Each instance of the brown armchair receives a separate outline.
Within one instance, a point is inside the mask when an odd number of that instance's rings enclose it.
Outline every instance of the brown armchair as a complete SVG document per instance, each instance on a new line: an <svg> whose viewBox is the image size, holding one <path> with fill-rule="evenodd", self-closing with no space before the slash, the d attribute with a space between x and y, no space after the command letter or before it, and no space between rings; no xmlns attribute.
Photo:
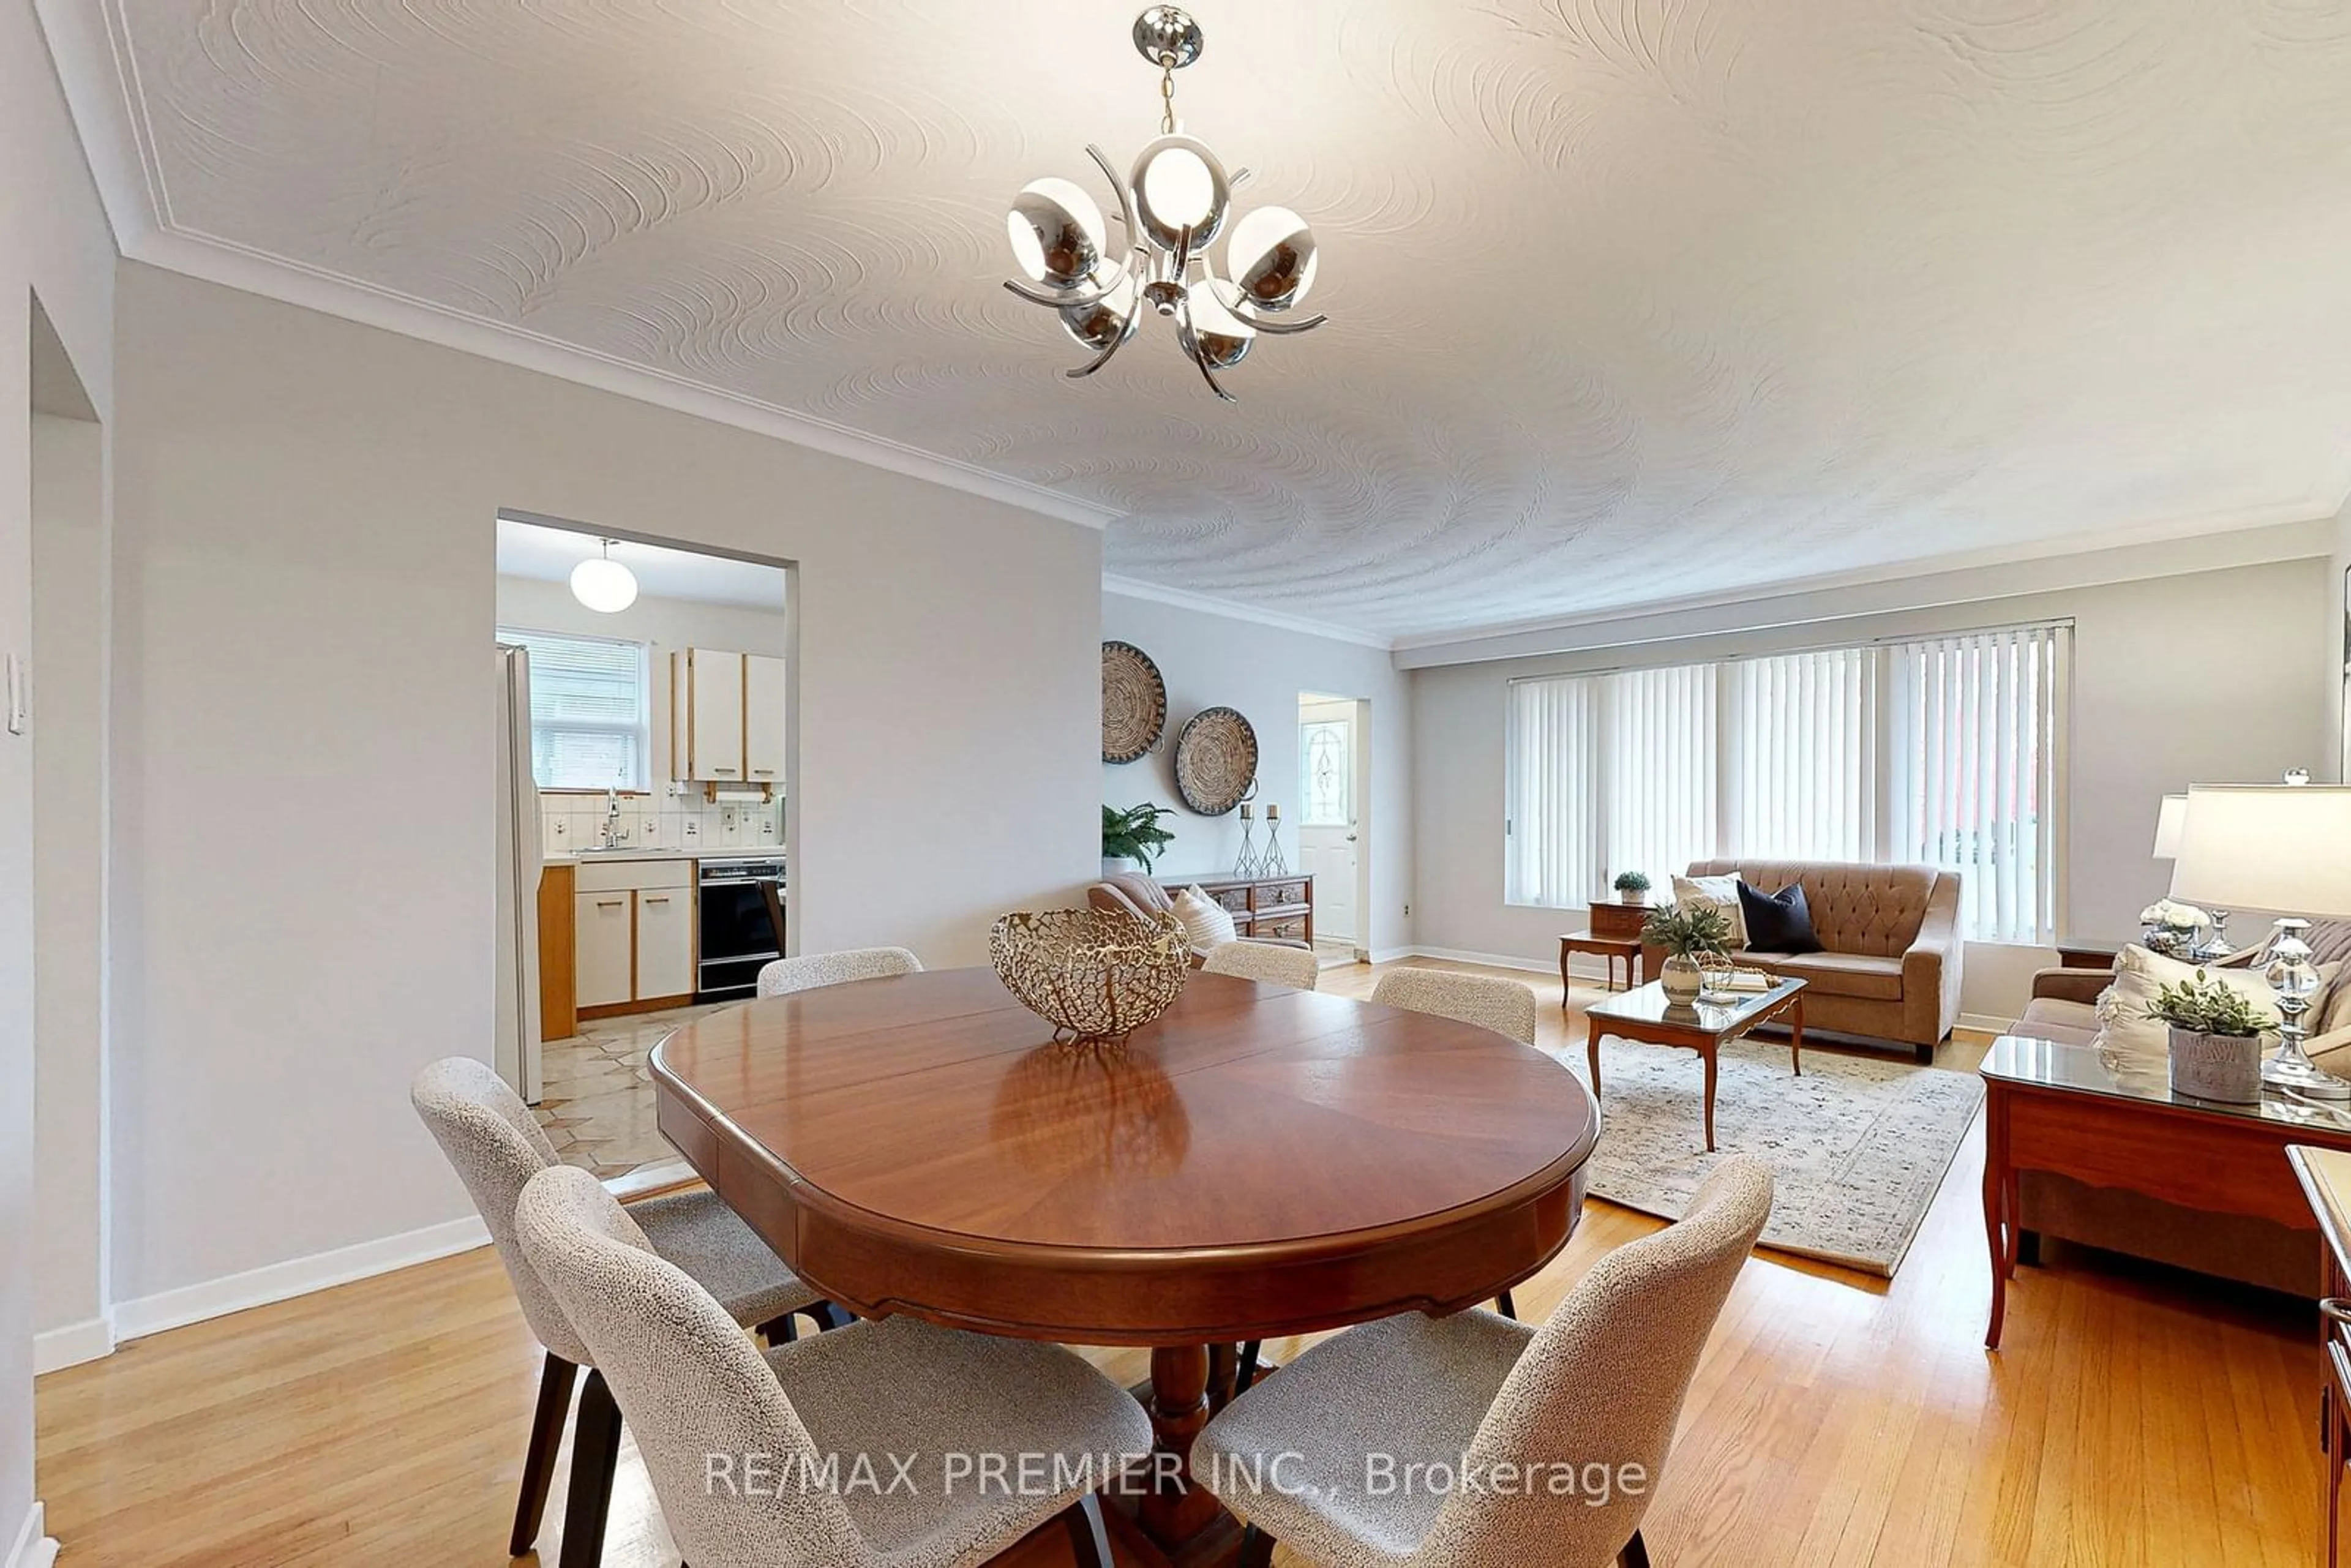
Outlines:
<svg viewBox="0 0 2351 1568"><path fill-rule="evenodd" d="M1159 883L1146 877L1123 873L1090 885L1087 894L1089 906L1102 912L1132 914L1146 918L1174 912L1174 899ZM1265 945L1311 950L1310 943L1288 938L1249 937L1240 939ZM1190 965L1196 969L1206 958L1205 950L1194 949Z"/></svg>

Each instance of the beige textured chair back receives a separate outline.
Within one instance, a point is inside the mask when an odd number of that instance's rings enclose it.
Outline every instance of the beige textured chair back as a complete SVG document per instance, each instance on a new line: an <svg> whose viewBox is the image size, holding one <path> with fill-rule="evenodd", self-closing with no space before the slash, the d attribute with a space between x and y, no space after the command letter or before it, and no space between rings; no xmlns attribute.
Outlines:
<svg viewBox="0 0 2351 1568"><path fill-rule="evenodd" d="M1454 1493L1445 1501L1416 1562L1429 1568L1482 1568L1496 1563L1601 1563L1609 1562L1636 1530L1662 1477L1681 1406L1707 1341L1733 1282L1769 1216L1773 1191L1771 1167L1756 1156L1732 1156L1700 1185L1685 1219L1615 1250L1593 1265L1523 1352L1478 1429L1467 1463L1490 1477L1499 1464L1573 1466L1578 1495L1555 1496L1547 1482L1529 1495ZM1583 1470L1594 1462L1613 1468L1605 1502L1593 1506L1600 1490ZM1625 1466L1638 1466L1645 1479L1636 1491L1623 1484Z"/></svg>
<svg viewBox="0 0 2351 1568"><path fill-rule="evenodd" d="M1382 977L1370 999L1378 1005L1432 1014L1504 1033L1531 1047L1536 1041L1537 1000L1531 987L1501 978L1420 968L1399 968Z"/></svg>
<svg viewBox="0 0 2351 1568"><path fill-rule="evenodd" d="M1792 883L1802 885L1817 936L1829 951L1873 956L1896 956L1906 952L1918 937L1932 908L1948 922L1957 918L1959 876L1929 866L1821 862L1781 862L1725 859L1696 862L1686 873L1693 877L1735 874L1762 893L1774 893Z"/></svg>
<svg viewBox="0 0 2351 1568"><path fill-rule="evenodd" d="M515 1218L523 1249L592 1352L645 1462L667 1523L686 1562L696 1563L787 1563L852 1568L870 1560L865 1544L832 1488L801 1479L822 1476L814 1443L758 1350L720 1304L693 1279L653 1252L642 1231L592 1175L559 1166L532 1178ZM742 1478L748 1455L761 1467L752 1487L712 1485L709 1456L727 1456L733 1477Z"/></svg>
<svg viewBox="0 0 2351 1568"><path fill-rule="evenodd" d="M1209 951L1201 966L1203 972L1235 977L1305 990L1316 989L1321 964L1311 950L1241 940L1220 944Z"/></svg>
<svg viewBox="0 0 2351 1568"><path fill-rule="evenodd" d="M412 1103L465 1185L496 1248L529 1326L547 1350L575 1364L594 1365L579 1336L524 1255L514 1235L516 1207L528 1182L541 1171L559 1164L558 1155L522 1099L486 1063L469 1057L450 1057L426 1066L412 1082Z"/></svg>
<svg viewBox="0 0 2351 1568"><path fill-rule="evenodd" d="M922 972L924 967L914 953L902 947L874 947L844 950L777 960L763 967L757 977L757 994L762 998L780 996L812 988L859 980Z"/></svg>

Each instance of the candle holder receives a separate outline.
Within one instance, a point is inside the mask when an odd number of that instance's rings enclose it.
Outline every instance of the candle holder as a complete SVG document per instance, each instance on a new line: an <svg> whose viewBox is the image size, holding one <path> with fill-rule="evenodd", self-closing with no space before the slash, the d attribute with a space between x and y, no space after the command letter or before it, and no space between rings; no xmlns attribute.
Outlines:
<svg viewBox="0 0 2351 1568"><path fill-rule="evenodd" d="M1288 870L1279 840L1280 816L1278 805L1269 805L1266 816L1267 836L1266 846L1257 864L1254 875L1259 879L1287 875Z"/></svg>
<svg viewBox="0 0 2351 1568"><path fill-rule="evenodd" d="M1244 802L1239 808L1242 836L1239 853L1233 873L1237 880L1252 880L1257 873L1258 858L1254 844L1254 810L1251 805Z"/></svg>

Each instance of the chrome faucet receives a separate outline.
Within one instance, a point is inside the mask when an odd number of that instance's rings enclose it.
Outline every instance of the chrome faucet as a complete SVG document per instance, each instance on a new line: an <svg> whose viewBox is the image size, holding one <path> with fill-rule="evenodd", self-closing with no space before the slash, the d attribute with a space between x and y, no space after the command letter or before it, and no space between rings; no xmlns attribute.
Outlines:
<svg viewBox="0 0 2351 1568"><path fill-rule="evenodd" d="M619 828L621 814L621 807L616 788L608 788L608 803L601 832L601 847L608 850L619 847Z"/></svg>

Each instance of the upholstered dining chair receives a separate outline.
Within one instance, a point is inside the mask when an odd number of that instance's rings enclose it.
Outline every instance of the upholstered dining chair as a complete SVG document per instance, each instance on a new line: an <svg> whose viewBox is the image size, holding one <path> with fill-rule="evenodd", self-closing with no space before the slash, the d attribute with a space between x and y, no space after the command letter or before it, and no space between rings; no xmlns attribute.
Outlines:
<svg viewBox="0 0 2351 1568"><path fill-rule="evenodd" d="M1537 1002L1531 988L1513 980L1433 969L1407 967L1391 970L1379 980L1370 999L1377 1005L1437 1015L1509 1035L1531 1047L1536 1043Z"/></svg>
<svg viewBox="0 0 2351 1568"><path fill-rule="evenodd" d="M514 1222L516 1206L530 1178L560 1162L526 1103L487 1064L469 1057L451 1057L426 1066L412 1083L412 1103L464 1182L492 1238L529 1326L546 1353L510 1545L513 1556L528 1552L537 1538L580 1367L590 1368L579 1401L561 1558L566 1567L593 1564L599 1560L621 1435L619 1415L590 1351L517 1245ZM789 1336L791 1313L806 1312L823 1327L846 1319L804 1283L710 1191L695 1190L646 1198L632 1206L633 1219L657 1249L724 1301L734 1323L758 1326L773 1339Z"/></svg>
<svg viewBox="0 0 2351 1568"><path fill-rule="evenodd" d="M1303 1558L1329 1568L1475 1568L1539 1563L1567 1568L1646 1568L1640 1526L1670 1451L1677 1417L1709 1332L1771 1208L1771 1166L1757 1156L1731 1156L1700 1186L1683 1220L1603 1257L1539 1329L1475 1310L1437 1320L1415 1312L1349 1330L1308 1350L1274 1377L1236 1398L1208 1423L1194 1445L1193 1472L1221 1480L1224 1498L1249 1519L1243 1568L1265 1568L1276 1536ZM1394 1463L1386 1488L1366 1485L1370 1454ZM1427 1479L1429 1465L1443 1467L1444 1487Z"/></svg>
<svg viewBox="0 0 2351 1568"><path fill-rule="evenodd" d="M1208 951L1201 966L1202 972L1239 977L1310 991L1317 988L1321 963L1312 950L1242 939L1218 945Z"/></svg>
<svg viewBox="0 0 2351 1568"><path fill-rule="evenodd" d="M842 1568L961 1568L984 1563L1056 1515L1065 1514L1079 1563L1111 1568L1096 1490L1124 1458L1149 1452L1153 1431L1139 1402L1075 1355L1054 1345L943 1330L904 1317L859 1323L758 1353L700 1283L658 1257L625 1210L586 1172L558 1166L531 1178L515 1220L524 1250L610 1378L681 1552L695 1568L763 1568L785 1563ZM911 1490L894 1486L892 1456L919 1456ZM1020 1466L991 1487L979 1468L992 1456ZM864 1455L881 1486L846 1484Z"/></svg>
<svg viewBox="0 0 2351 1568"><path fill-rule="evenodd" d="M780 959L763 966L757 977L757 994L764 998L836 984L921 972L925 966L909 949L893 946L849 949Z"/></svg>

